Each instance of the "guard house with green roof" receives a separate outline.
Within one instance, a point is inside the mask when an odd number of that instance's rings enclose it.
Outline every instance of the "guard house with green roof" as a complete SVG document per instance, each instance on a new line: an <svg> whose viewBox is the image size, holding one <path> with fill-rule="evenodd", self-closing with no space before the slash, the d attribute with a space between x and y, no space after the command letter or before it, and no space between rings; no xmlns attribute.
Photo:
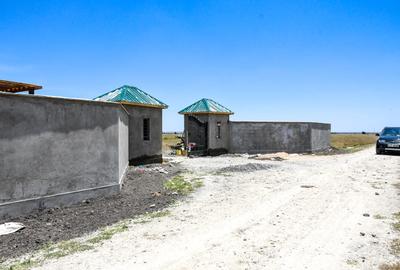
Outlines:
<svg viewBox="0 0 400 270"><path fill-rule="evenodd" d="M232 111L222 105L211 99L204 98L200 100L182 110L178 113L184 115L184 133L185 143L190 149L192 153L206 154L215 155L224 153L228 153L229 145L229 118L233 113Z"/></svg>
<svg viewBox="0 0 400 270"><path fill-rule="evenodd" d="M140 89L133 86L125 85L116 89L106 93L94 99L96 101L113 102L120 103L124 110L128 114L129 122L128 126L129 132L129 161L131 165L150 163L162 162L162 110L167 108L168 106L164 103Z"/></svg>

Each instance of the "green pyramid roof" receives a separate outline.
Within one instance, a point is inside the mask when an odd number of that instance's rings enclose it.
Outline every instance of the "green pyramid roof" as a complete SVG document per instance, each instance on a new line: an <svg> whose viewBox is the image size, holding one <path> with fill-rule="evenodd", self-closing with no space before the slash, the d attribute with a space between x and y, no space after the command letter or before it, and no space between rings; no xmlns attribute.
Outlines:
<svg viewBox="0 0 400 270"><path fill-rule="evenodd" d="M164 103L138 88L131 86L125 85L121 87L94 98L95 101L104 101L117 102L140 106L151 107L166 108L169 106Z"/></svg>
<svg viewBox="0 0 400 270"><path fill-rule="evenodd" d="M209 114L233 114L233 112L227 108L220 104L210 99L202 98L204 99L202 99L187 107L179 112L181 114L194 114L198 113Z"/></svg>

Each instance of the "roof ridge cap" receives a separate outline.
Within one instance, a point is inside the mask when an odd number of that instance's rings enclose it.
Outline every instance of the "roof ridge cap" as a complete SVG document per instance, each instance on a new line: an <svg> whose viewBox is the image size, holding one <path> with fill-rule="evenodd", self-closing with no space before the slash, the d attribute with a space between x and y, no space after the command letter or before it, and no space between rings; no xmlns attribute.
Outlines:
<svg viewBox="0 0 400 270"><path fill-rule="evenodd" d="M209 100L207 98L203 98L202 101L205 106L207 111L211 111L210 107L208 103Z"/></svg>

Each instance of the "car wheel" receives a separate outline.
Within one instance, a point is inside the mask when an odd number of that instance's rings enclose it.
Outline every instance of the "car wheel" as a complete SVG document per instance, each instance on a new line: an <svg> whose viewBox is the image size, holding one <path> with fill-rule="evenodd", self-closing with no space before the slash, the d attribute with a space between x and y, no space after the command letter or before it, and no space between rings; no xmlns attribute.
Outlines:
<svg viewBox="0 0 400 270"><path fill-rule="evenodd" d="M377 148L376 149L376 154L379 155L383 154L383 151Z"/></svg>

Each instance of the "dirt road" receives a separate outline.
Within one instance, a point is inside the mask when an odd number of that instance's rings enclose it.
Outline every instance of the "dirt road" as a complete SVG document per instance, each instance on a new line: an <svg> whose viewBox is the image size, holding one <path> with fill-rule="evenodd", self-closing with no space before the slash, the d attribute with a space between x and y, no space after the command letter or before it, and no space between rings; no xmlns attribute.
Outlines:
<svg viewBox="0 0 400 270"><path fill-rule="evenodd" d="M390 242L399 235L391 228L391 214L400 211L399 196L400 190L393 185L400 182L400 156L375 156L372 148L354 154L331 156L291 156L286 161L258 161L244 157L228 157L179 159L192 173L186 176L203 178L204 186L171 209L171 215L154 220L146 224L131 224L129 230L115 236L97 249L73 255L45 264L41 269L196 269L377 269L381 263L396 262L396 257L389 252ZM254 167L253 163L262 164Z"/></svg>

